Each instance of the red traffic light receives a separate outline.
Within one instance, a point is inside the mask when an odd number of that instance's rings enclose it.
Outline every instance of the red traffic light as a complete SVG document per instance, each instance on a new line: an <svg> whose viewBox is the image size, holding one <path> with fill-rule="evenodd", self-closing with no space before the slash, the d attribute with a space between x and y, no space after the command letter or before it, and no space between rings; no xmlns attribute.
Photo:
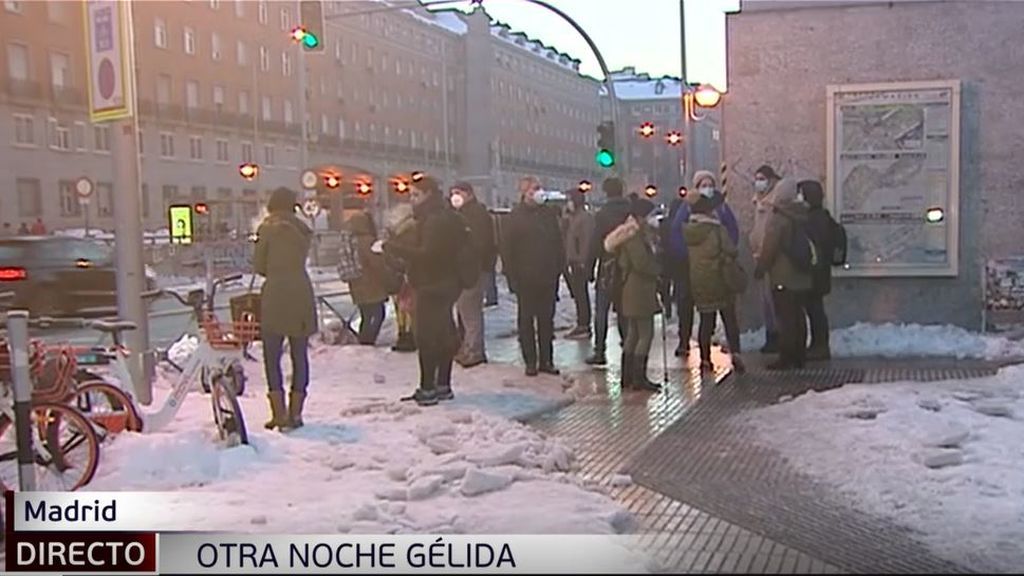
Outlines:
<svg viewBox="0 0 1024 576"><path fill-rule="evenodd" d="M239 166L239 173L243 179L250 181L254 179L258 176L259 172L259 166L254 163L244 163Z"/></svg>
<svg viewBox="0 0 1024 576"><path fill-rule="evenodd" d="M292 29L290 36L293 42L299 43L303 41L307 33L306 33L305 29L300 26Z"/></svg>
<svg viewBox="0 0 1024 576"><path fill-rule="evenodd" d="M639 130L640 135L645 138L649 138L655 134L656 130L654 124L650 122L644 122L641 126Z"/></svg>
<svg viewBox="0 0 1024 576"><path fill-rule="evenodd" d="M209 212L209 206L205 203L196 203L194 206L194 210L196 214L201 215L207 215Z"/></svg>
<svg viewBox="0 0 1024 576"><path fill-rule="evenodd" d="M677 146L681 144L683 140L682 134L677 131L673 131L668 133L666 137L666 141L669 145L673 146Z"/></svg>
<svg viewBox="0 0 1024 576"><path fill-rule="evenodd" d="M687 188L684 186L680 186L679 191L678 189L678 194L680 198L684 198L687 196L688 192Z"/></svg>
<svg viewBox="0 0 1024 576"><path fill-rule="evenodd" d="M421 171L416 171L411 174L412 183L413 182L418 182L422 180L425 176L425 173Z"/></svg>
<svg viewBox="0 0 1024 576"><path fill-rule="evenodd" d="M393 180L393 185L395 192L399 194L404 194L410 191L410 185L405 179L401 178L397 178Z"/></svg>
<svg viewBox="0 0 1024 576"><path fill-rule="evenodd" d="M586 193L592 190L593 187L590 181L582 180L578 185L578 190L583 193Z"/></svg>
<svg viewBox="0 0 1024 576"><path fill-rule="evenodd" d="M325 186L329 189L335 189L339 187L341 183L341 179L337 175L331 174L327 174L324 178L324 182Z"/></svg>
<svg viewBox="0 0 1024 576"><path fill-rule="evenodd" d="M649 197L653 197L657 195L658 191L655 185L648 185L645 189L645 195Z"/></svg>
<svg viewBox="0 0 1024 576"><path fill-rule="evenodd" d="M356 184L356 192L361 195L369 195L372 191L372 185L369 183L364 181Z"/></svg>

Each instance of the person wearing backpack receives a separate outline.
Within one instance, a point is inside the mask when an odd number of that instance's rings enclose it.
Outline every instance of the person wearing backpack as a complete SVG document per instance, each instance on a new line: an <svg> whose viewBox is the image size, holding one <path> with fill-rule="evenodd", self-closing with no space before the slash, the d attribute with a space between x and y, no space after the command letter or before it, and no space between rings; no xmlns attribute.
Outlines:
<svg viewBox="0 0 1024 576"><path fill-rule="evenodd" d="M479 265L476 283L462 292L456 305L458 318L463 331L461 347L454 360L465 368L470 368L487 362L485 347L485 333L483 309L484 303L484 290L489 271L494 269L497 256L497 251L494 239L494 228L493 221L486 207L476 196L472 186L467 182L457 182L450 190L450 204L465 220L470 230L473 246Z"/></svg>
<svg viewBox="0 0 1024 576"><path fill-rule="evenodd" d="M559 280L565 267L565 256L557 209L544 204L544 193L537 178L530 176L520 179L521 201L513 209L504 225L502 258L504 271L510 289L517 297L519 342L527 376L536 376L539 372L556 375L560 372L555 368L553 358L554 318Z"/></svg>
<svg viewBox="0 0 1024 576"><path fill-rule="evenodd" d="M607 200L596 212L594 218L594 232L588 253L587 264L588 280L594 280L594 269L597 265L594 312L594 343L593 354L584 361L589 365L599 366L607 364L606 352L609 312L615 303L617 268L614 258L603 247L604 238L626 220L630 213L630 201L624 198L624 184L621 178L609 177L601 184ZM626 319L618 314L616 320L620 340L624 341L626 337Z"/></svg>
<svg viewBox="0 0 1024 576"><path fill-rule="evenodd" d="M775 185L772 213L766 221L763 244L756 259L755 278L760 280L767 275L771 284L779 337L779 359L766 367L773 370L785 370L804 367L806 353L806 322L805 303L812 286L811 274L816 256L814 246L807 234L808 208L798 197L796 183L790 179L783 179Z"/></svg>
<svg viewBox="0 0 1024 576"><path fill-rule="evenodd" d="M405 261L409 283L415 292L415 318L414 325L420 368L420 383L418 389L404 400L411 400L422 406L431 406L455 398L451 388L452 366L458 343L452 308L463 289L457 256L462 246L470 244L468 231L463 219L447 205L438 183L434 178L427 176L412 185L410 194L416 222L415 238L392 238L382 244L382 252Z"/></svg>
<svg viewBox="0 0 1024 576"><path fill-rule="evenodd" d="M824 297L830 293L832 268L834 264L834 255L840 240L837 230L840 226L823 206L823 189L820 182L813 180L804 180L797 183L798 194L809 207L808 213L807 232L819 252L819 258L811 273L812 285L806 303L806 311L810 326L810 346L807 352L807 360L828 360L830 356L829 320L824 307Z"/></svg>
<svg viewBox="0 0 1024 576"><path fill-rule="evenodd" d="M360 313L360 323L358 338L361 345L374 346L376 342L385 318L386 303L390 294L397 293L401 283L401 277L388 266L382 254L372 252L372 246L377 240L376 227L371 216L366 212L364 199L353 196L345 196L343 200L343 229L351 234L342 236L355 244L355 255L358 259L360 274L356 277L348 280L351 296ZM351 250L347 248L343 252L347 255Z"/></svg>

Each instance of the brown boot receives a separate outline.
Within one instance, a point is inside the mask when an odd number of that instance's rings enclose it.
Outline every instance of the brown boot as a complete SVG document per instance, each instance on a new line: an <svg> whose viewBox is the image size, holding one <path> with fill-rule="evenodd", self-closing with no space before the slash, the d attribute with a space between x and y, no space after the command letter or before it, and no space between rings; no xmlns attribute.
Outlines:
<svg viewBox="0 0 1024 576"><path fill-rule="evenodd" d="M267 394L271 412L271 418L264 425L265 429L272 430L276 428L280 429L286 427L288 423L287 414L285 403L284 391L272 391Z"/></svg>
<svg viewBox="0 0 1024 576"><path fill-rule="evenodd" d="M289 396L288 417L288 429L294 429L301 428L304 424L302 418L302 412L306 394L301 392L291 391Z"/></svg>

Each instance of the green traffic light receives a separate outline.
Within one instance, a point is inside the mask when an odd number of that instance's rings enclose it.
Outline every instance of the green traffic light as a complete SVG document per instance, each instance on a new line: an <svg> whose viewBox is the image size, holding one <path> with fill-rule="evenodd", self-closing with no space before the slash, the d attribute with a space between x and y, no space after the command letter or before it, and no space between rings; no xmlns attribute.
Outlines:
<svg viewBox="0 0 1024 576"><path fill-rule="evenodd" d="M615 160L614 156L610 151L606 149L602 149L597 153L595 157L596 161L599 166L607 168L612 166L615 164Z"/></svg>
<svg viewBox="0 0 1024 576"><path fill-rule="evenodd" d="M315 48L319 45L319 41L317 37L313 34L306 32L303 36L302 40L304 47L311 49Z"/></svg>

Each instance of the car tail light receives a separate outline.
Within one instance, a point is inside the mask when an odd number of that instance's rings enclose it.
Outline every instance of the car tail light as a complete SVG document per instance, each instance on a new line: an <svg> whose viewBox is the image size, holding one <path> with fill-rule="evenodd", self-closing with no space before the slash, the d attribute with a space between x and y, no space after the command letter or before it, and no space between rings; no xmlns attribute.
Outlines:
<svg viewBox="0 0 1024 576"><path fill-rule="evenodd" d="M21 267L0 267L0 281L12 281L27 280L27 270Z"/></svg>

